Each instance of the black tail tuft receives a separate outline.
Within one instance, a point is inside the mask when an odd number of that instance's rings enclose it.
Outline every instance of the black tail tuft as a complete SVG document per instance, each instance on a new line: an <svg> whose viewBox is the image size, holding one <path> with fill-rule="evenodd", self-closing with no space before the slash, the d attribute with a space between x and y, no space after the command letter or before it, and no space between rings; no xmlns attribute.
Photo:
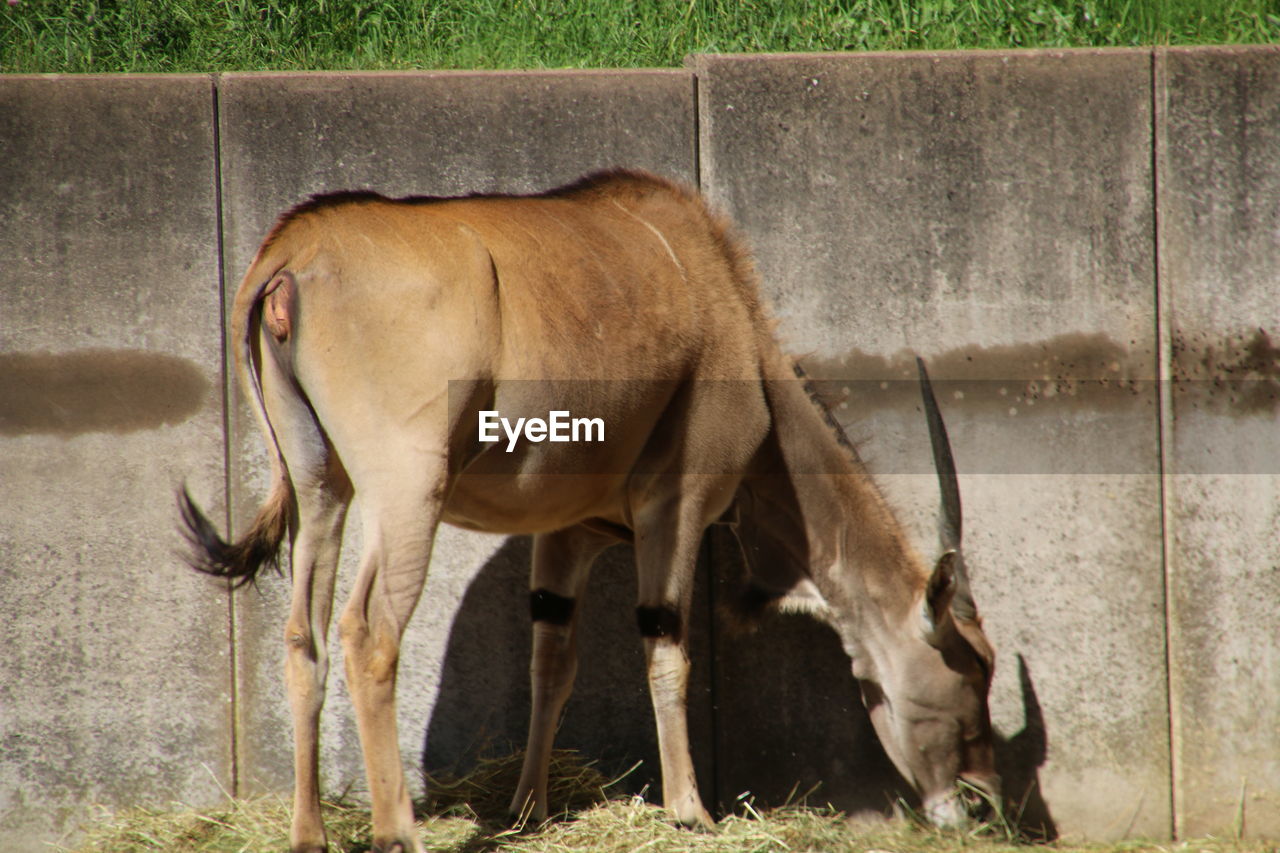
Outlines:
<svg viewBox="0 0 1280 853"><path fill-rule="evenodd" d="M184 536L191 548L187 558L188 565L199 572L231 581L234 589L255 582L262 568L269 566L279 575L279 547L286 530L286 514L280 510L279 502L271 499L262 508L246 535L237 542L228 542L221 537L214 526L198 507L184 487L178 497Z"/></svg>

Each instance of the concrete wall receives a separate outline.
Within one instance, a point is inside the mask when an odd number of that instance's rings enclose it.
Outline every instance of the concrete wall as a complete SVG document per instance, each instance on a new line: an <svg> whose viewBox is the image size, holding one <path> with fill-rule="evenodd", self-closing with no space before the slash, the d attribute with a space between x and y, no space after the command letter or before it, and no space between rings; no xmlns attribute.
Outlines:
<svg viewBox="0 0 1280 853"><path fill-rule="evenodd" d="M175 556L173 488L185 480L219 508L225 483L212 85L208 77L0 79L0 520L0 849L40 849L84 818L89 804L211 802L230 777L230 656L226 596L185 570Z"/></svg>
<svg viewBox="0 0 1280 853"><path fill-rule="evenodd" d="M366 186L392 195L537 190L616 163L692 180L735 219L753 247L786 344L804 357L926 552L936 497L922 421L906 385L913 351L931 360L959 461L974 585L1000 659L992 699L1002 772L1029 828L1095 837L1280 833L1280 661L1276 527L1280 487L1276 433L1280 156L1280 51L1262 48L695 58L684 71L0 79L0 602L7 653L0 661L0 848L25 850L74 830L92 804L209 803L223 795L289 787L288 713L279 678L287 582L229 596L180 565L171 490L183 480L216 518L245 523L266 484L258 434L233 387L225 407L219 311L275 214L312 192ZM710 536L708 578L699 594L692 715L703 796L722 805L749 789L765 804L822 781L815 798L855 811L879 810L902 788L875 742L834 636L803 618L781 618L747 640L726 636L710 617L732 550ZM527 700L526 541L445 531L403 659L401 743L408 760L438 771L523 741ZM630 556L619 548L594 574L582 671L559 741L616 766L647 759L634 784L656 781L656 757L633 618ZM331 679L322 761L330 789L362 784L358 745L338 664ZM350 576L361 537L351 523L344 566Z"/></svg>
<svg viewBox="0 0 1280 853"><path fill-rule="evenodd" d="M1274 50L1170 50L1157 56L1158 159L1160 198L1161 309L1171 382L1166 401L1167 542L1170 614L1170 677L1177 828L1181 834L1226 833L1240 826L1250 834L1280 838L1280 630L1274 605L1280 600L1280 434L1280 350L1273 341L1280 329L1280 54Z"/></svg>

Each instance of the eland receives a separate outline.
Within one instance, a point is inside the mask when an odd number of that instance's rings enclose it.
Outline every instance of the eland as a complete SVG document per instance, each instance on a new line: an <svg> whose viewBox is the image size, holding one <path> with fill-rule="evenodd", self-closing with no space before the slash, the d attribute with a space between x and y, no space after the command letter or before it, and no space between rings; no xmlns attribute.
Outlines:
<svg viewBox="0 0 1280 853"><path fill-rule="evenodd" d="M982 629L962 558L960 501L946 433L921 363L921 382L943 497L943 553L932 565L921 560L834 419L816 402L794 360L779 349L748 255L723 221L691 190L645 173L612 170L539 195L388 199L372 193L320 195L282 215L259 249L235 296L230 328L239 381L261 424L273 470L269 494L248 530L233 542L224 541L185 491L179 499L196 569L240 584L253 580L288 538L293 594L284 632L286 684L294 723L295 787L291 850L326 850L318 777L318 728L329 664L327 642L343 524L351 499L358 494L364 546L357 578L337 622L371 795L375 851L420 851L397 738L395 687L401 639L423 589L437 526L442 520L472 530L531 535L532 706L527 751L511 810L541 818L548 814L548 765L555 728L574 681L579 603L593 559L614 542L633 543L639 579L637 609L659 742L664 806L683 825L711 825L695 784L686 719L687 629L697 553L705 528L722 519L733 525L748 565L736 611L751 619L771 609L802 609L833 626L843 643L878 736L896 767L919 793L928 819L943 826L967 821L976 791L992 802L999 797L987 700L995 655ZM557 412L600 421L601 441L542 441L529 419ZM497 416L526 419L519 440L481 441L481 424Z"/></svg>

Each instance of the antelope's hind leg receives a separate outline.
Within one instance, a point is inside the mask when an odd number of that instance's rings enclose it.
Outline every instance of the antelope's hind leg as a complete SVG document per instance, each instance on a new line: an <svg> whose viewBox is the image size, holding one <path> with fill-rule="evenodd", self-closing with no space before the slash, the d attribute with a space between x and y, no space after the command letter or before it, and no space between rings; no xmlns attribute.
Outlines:
<svg viewBox="0 0 1280 853"><path fill-rule="evenodd" d="M319 765L319 728L329 666L327 638L344 521L351 498L351 484L315 416L273 354L261 361L260 376L263 400L272 427L271 431L288 466L292 498L290 510L290 562L292 581L291 605L284 632L285 654L285 681L294 726L294 804L290 836L291 853L318 853L328 848L320 810Z"/></svg>
<svg viewBox="0 0 1280 853"><path fill-rule="evenodd" d="M532 701L528 740L521 777L509 808L514 819L546 820L549 808L548 781L549 764L555 734L564 707L572 691L577 669L576 631L583 594L592 564L598 555L616 540L579 526L534 537L530 600L532 624L532 652L530 666Z"/></svg>
<svg viewBox="0 0 1280 853"><path fill-rule="evenodd" d="M429 459L409 448L386 455L397 463L377 472L351 476L359 493L365 543L361 566L350 598L338 620L347 678L359 731L373 811L373 850L377 853L420 853L423 849L417 835L410 796L404 777L399 745L395 693L401 639L424 586L447 479L443 452Z"/></svg>
<svg viewBox="0 0 1280 853"><path fill-rule="evenodd" d="M291 842L291 853L314 853L328 849L320 811L319 766L319 723L324 700L329 663L327 638L342 529L349 494L339 482L336 489L329 484L297 487L296 530L291 546L293 583L290 613L285 630L285 679L293 718L295 779Z"/></svg>

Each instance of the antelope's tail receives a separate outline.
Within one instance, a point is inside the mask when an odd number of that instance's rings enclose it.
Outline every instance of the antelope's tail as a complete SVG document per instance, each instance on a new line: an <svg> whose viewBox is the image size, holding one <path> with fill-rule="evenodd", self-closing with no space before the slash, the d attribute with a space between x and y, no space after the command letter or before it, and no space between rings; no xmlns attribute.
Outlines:
<svg viewBox="0 0 1280 853"><path fill-rule="evenodd" d="M236 541L228 542L221 536L184 487L178 498L185 538L192 547L187 559L190 567L202 573L231 581L235 588L254 582L263 568L269 567L279 573L279 549L287 531L290 498L286 481L277 481L277 487L273 489L246 533Z"/></svg>
<svg viewBox="0 0 1280 853"><path fill-rule="evenodd" d="M234 589L255 581L265 566L279 573L279 549L287 534L293 505L293 488L279 443L267 413L261 383L261 359L273 357L259 346L257 340L262 323L263 299L282 280L278 277L284 267L286 252L269 241L259 251L238 290L231 318L231 332L239 383L256 415L265 436L273 470L271 490L246 532L234 541L224 540L184 487L178 497L184 536L191 547L186 561L195 571L231 581Z"/></svg>

